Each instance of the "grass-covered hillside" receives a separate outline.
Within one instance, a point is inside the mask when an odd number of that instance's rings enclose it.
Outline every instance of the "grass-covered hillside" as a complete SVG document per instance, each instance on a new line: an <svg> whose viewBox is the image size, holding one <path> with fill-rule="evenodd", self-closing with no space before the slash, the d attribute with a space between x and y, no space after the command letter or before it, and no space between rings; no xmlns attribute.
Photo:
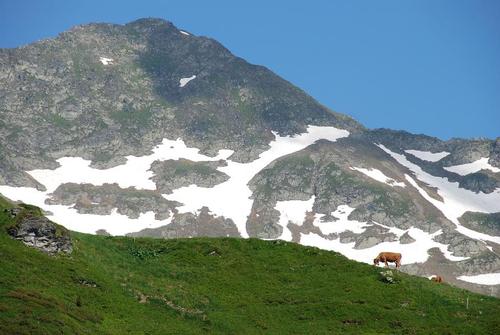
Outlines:
<svg viewBox="0 0 500 335"><path fill-rule="evenodd" d="M74 252L69 255L49 256L9 237L5 230L13 221L3 209L12 205L0 199L0 334L346 334L500 334L500 300L475 294L446 285L398 273L395 277L396 283L386 283L381 280L381 269L351 261L336 253L279 241L265 241L254 239L212 239L206 238L171 240L119 238L72 233Z"/></svg>

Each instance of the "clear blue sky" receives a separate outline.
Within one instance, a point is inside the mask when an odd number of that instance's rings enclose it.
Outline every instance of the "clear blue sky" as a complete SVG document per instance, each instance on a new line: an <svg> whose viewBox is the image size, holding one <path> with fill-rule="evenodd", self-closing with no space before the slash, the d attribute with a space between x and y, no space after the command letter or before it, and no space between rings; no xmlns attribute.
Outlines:
<svg viewBox="0 0 500 335"><path fill-rule="evenodd" d="M52 37L74 25L91 22L125 23L141 17L160 17L171 21L180 28L217 39L234 53L253 63L264 65L306 91L322 103L339 112L349 114L370 128L386 127L431 135L446 139L453 137L485 137L494 138L500 136L500 0L406 0L284 1L187 0L179 1L103 1L0 0L0 47L15 47L43 38Z"/></svg>

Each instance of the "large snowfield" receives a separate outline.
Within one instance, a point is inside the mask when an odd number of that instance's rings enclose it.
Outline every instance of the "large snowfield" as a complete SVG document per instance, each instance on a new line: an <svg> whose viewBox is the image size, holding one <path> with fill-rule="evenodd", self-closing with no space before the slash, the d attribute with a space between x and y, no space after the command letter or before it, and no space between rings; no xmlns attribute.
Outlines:
<svg viewBox="0 0 500 335"><path fill-rule="evenodd" d="M50 213L49 218L74 231L90 233L103 229L113 235L123 235L147 228L154 228L170 224L172 218L157 221L152 212L142 213L138 219L131 219L114 211L109 215L79 214L72 206L50 205L44 202L63 183L85 183L96 185L107 183L116 183L123 188L132 187L145 190L157 190L152 178L151 164L155 161L186 159L197 162L205 162L223 160L228 164L217 169L229 176L229 180L209 188L192 185L176 189L170 194L163 195L166 199L183 203L178 209L180 213L196 213L206 205L214 215L232 219L243 237L248 237L245 225L253 203L248 183L253 177L276 159L301 150L321 139L332 141L349 136L348 131L331 127L309 126L306 132L295 136L280 136L274 133L275 139L269 143L269 149L259 155L256 160L246 163L240 163L230 160L232 150L220 150L215 158L201 154L198 149L189 147L180 139L174 140L164 139L162 143L152 149L152 153L141 157L128 156L126 163L109 169L98 169L90 167L90 161L77 157L66 157L58 159L59 167L53 170L48 169L27 171L33 178L46 187L46 191L40 191L33 188L0 185L0 193L11 199L39 206ZM406 180L398 181L388 177L380 170L355 167L350 168L376 181L395 187L414 187L427 200L437 208L456 225L457 231L473 239L500 243L500 237L477 232L460 225L458 218L467 211L484 212L500 212L500 189L488 194L472 192L458 187L458 183L449 182L446 178L436 177L424 172L419 166L408 161L404 155L393 152L382 145L377 145L399 163L410 170L414 176L405 175ZM337 251L352 259L371 264L375 256L382 251L394 251L403 253L402 264L426 262L429 248L439 248L448 260L455 261L466 259L449 253L447 245L433 241L435 237L443 232L428 233L416 228L404 230L383 226L398 237L395 241L380 243L368 248L356 249L353 243L342 243L338 238L328 239L314 233L300 234L300 244ZM369 226L380 224L348 220L349 214L355 209L345 204L338 207L331 215L336 220L324 221L324 214L315 214L313 223L324 235L337 234L348 231L358 234L363 233ZM307 213L312 212L315 196L307 200L278 201L275 207L280 213L279 223L283 229L280 239L292 241L292 234L287 226L289 221L302 226ZM431 153L407 149L407 153L429 161L438 161L449 153ZM436 188L443 201L436 200L420 187L415 179ZM487 166L482 161L473 163L473 168L451 167L460 172L472 171ZM406 232L416 242L403 244L398 240ZM181 79L183 86L196 77ZM464 280L475 280L463 276Z"/></svg>

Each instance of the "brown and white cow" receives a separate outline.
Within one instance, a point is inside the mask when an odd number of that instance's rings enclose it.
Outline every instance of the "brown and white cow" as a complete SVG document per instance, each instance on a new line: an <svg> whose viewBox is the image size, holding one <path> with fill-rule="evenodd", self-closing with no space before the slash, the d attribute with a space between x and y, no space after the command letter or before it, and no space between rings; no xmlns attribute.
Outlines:
<svg viewBox="0 0 500 335"><path fill-rule="evenodd" d="M396 268L399 268L401 265L401 260L402 256L400 253L388 252L381 252L374 260L374 265L378 265L380 262L384 262L386 267L388 267L388 262L392 262L396 264Z"/></svg>
<svg viewBox="0 0 500 335"><path fill-rule="evenodd" d="M433 275L435 276L432 276L430 280L435 282L440 283L444 282L444 281L443 277L442 277L438 275Z"/></svg>

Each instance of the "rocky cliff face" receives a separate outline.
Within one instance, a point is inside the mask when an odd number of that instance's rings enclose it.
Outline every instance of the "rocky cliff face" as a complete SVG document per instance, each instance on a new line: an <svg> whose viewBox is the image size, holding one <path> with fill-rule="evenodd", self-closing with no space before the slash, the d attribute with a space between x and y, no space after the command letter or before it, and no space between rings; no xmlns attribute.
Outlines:
<svg viewBox="0 0 500 335"><path fill-rule="evenodd" d="M69 254L73 251L72 242L68 230L61 226L56 224L44 217L38 208L26 205L21 205L21 207L16 207L9 209L5 209L15 221L14 225L8 227L8 233L14 238L21 241L26 245L37 249L52 255L60 253Z"/></svg>
<svg viewBox="0 0 500 335"><path fill-rule="evenodd" d="M12 199L33 203L53 213L50 218L74 230L92 233L128 234L169 238L197 236L234 236L282 239L339 251L356 260L370 262L379 251L389 249L403 251L403 269L422 275L446 267L450 283L484 290L482 286L465 282L457 277L499 272L500 154L500 140L441 140L427 136L385 129L369 130L347 116L330 111L300 90L263 67L250 64L234 55L216 41L178 30L172 23L157 19L142 19L125 25L93 24L78 26L56 37L19 48L0 50L0 193ZM29 219L18 237L32 244L49 243L39 232L51 231L48 221Z"/></svg>

